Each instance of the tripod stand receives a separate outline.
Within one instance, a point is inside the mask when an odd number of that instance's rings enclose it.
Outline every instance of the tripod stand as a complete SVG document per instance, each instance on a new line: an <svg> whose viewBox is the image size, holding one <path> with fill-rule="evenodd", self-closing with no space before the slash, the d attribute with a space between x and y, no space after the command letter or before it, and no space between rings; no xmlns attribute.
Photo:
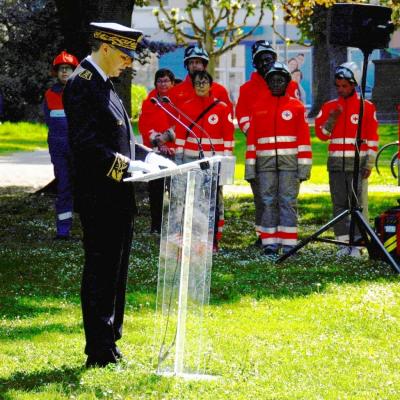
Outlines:
<svg viewBox="0 0 400 400"><path fill-rule="evenodd" d="M387 251L381 241L365 219L362 213L362 208L360 207L357 195L358 191L360 163L360 150L362 142L361 136L364 111L364 99L366 84L366 79L368 63L368 59L373 49L369 48L362 48L363 56L363 65L359 114L356 138L351 200L350 204L350 208L344 211L323 226L313 234L302 241L292 249L277 260L278 263L282 262L312 241L319 241L350 246L361 245L355 241L355 228L358 227L363 241L362 245L367 248L370 258L375 259L382 258L398 273L400 273L400 267L393 258ZM350 215L349 243L336 240L324 238L319 238L320 235Z"/></svg>

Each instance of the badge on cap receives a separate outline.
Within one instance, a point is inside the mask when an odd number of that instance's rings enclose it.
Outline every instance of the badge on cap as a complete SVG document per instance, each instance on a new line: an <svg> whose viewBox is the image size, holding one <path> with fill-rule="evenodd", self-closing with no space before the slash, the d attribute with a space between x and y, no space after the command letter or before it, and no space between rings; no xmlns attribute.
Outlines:
<svg viewBox="0 0 400 400"><path fill-rule="evenodd" d="M108 43L116 47L123 52L132 58L134 58L135 52L137 45L143 37L143 32L138 30L133 29L117 23L101 23L93 22L89 24L93 30L93 36L94 38L103 42Z"/></svg>

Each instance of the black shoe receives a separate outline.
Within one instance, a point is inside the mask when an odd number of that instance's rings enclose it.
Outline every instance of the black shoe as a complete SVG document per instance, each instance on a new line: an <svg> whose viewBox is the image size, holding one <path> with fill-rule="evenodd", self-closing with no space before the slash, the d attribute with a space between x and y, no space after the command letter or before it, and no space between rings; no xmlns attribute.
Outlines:
<svg viewBox="0 0 400 400"><path fill-rule="evenodd" d="M62 241L69 241L71 239L69 235L61 235L57 234L54 238L53 240Z"/></svg>
<svg viewBox="0 0 400 400"><path fill-rule="evenodd" d="M258 237L256 241L253 244L254 247L262 249L260 248L264 247L262 245L262 241L260 237Z"/></svg>
<svg viewBox="0 0 400 400"><path fill-rule="evenodd" d="M121 360L123 357L123 355L120 350L116 345L115 348L114 347L113 352L117 360Z"/></svg>
<svg viewBox="0 0 400 400"><path fill-rule="evenodd" d="M278 250L274 250L274 249L268 247L264 247L263 249L263 253L266 257L268 260L272 261L276 261L279 257Z"/></svg>
<svg viewBox="0 0 400 400"><path fill-rule="evenodd" d="M99 352L89 355L85 364L86 368L98 367L102 367L101 368L105 367L109 364L115 364L118 362L117 357L112 350L108 350L108 351Z"/></svg>

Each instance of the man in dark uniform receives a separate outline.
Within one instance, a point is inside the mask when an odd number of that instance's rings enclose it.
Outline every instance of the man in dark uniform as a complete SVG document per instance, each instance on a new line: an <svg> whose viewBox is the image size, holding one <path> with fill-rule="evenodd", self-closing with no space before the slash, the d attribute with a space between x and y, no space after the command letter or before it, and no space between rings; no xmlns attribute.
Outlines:
<svg viewBox="0 0 400 400"><path fill-rule="evenodd" d="M134 138L128 115L109 78L119 76L124 69L131 66L138 41L142 38L142 32L114 23L90 23L93 30L92 54L84 59L71 76L64 91L64 104L69 127L69 136L73 157L75 204L80 216L83 232L83 243L85 259L81 291L82 312L86 341L85 352L88 356L86 366L105 366L110 363L116 363L122 356L115 342L121 338L129 257L132 240L135 207L134 186L129 183L123 183L123 178L135 171L151 172L162 166L175 165L170 161L155 154L150 149L134 143Z"/></svg>

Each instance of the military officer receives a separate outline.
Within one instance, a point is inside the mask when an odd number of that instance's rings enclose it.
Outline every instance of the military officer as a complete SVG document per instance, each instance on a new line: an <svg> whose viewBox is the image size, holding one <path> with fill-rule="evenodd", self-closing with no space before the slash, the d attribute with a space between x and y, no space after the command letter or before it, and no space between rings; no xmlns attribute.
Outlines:
<svg viewBox="0 0 400 400"><path fill-rule="evenodd" d="M109 78L119 76L123 70L131 66L137 44L143 36L142 32L114 23L91 23L92 33L92 54L85 58L70 77L64 91L64 103L69 129L69 138L73 156L75 202L81 221L83 232L83 243L85 258L81 291L82 311L86 342L87 367L98 366L103 367L111 363L116 363L122 356L115 342L121 338L124 312L128 265L132 238L135 207L133 184L123 182L123 178L133 171L150 172L166 166L175 165L171 161L157 155L148 148L134 143L134 138L128 115Z"/></svg>

